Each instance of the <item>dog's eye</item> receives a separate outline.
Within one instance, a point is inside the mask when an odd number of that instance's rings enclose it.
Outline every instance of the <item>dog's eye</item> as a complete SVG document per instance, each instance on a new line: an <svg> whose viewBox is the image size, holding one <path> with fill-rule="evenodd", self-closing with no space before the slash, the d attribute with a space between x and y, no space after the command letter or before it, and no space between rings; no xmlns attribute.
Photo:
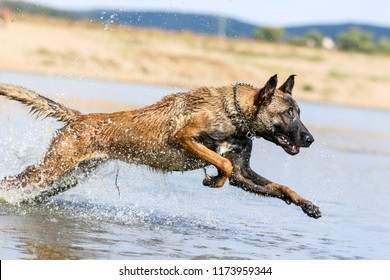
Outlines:
<svg viewBox="0 0 390 280"><path fill-rule="evenodd" d="M283 113L286 115L291 116L295 115L294 114L294 112L292 107L291 107Z"/></svg>

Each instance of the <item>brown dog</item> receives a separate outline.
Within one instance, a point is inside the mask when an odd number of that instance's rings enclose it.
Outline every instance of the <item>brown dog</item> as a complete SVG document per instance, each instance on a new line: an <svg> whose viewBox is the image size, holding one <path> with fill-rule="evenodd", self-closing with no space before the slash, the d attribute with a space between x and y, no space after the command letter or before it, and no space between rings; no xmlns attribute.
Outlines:
<svg viewBox="0 0 390 280"><path fill-rule="evenodd" d="M193 170L212 165L218 169L218 175L213 177L206 176L202 184L212 187L221 188L228 178L231 184L253 193L280 198L289 204L293 203L301 207L304 212L311 217L318 218L322 216L319 208L287 187L270 181L255 173L249 166L253 137L262 137L280 146L288 153L293 155L299 152L300 147L308 147L315 140L299 119L299 107L292 97L292 91L294 84L294 75L291 75L283 85L277 89L277 76L275 75L260 89L241 83L220 88L202 87L187 93L178 93L167 96L158 103L136 110L103 114L82 114L24 88L7 85L0 85L0 94L30 106L32 111L42 116L50 116L66 123L64 127L59 129L48 151L39 164L27 167L21 174L4 178L0 184L10 187L23 187L30 185L46 188L62 180L62 185L51 189L44 195L51 196L76 185L78 181L68 174L76 172L90 173L98 164L111 159L145 165L164 172Z"/></svg>

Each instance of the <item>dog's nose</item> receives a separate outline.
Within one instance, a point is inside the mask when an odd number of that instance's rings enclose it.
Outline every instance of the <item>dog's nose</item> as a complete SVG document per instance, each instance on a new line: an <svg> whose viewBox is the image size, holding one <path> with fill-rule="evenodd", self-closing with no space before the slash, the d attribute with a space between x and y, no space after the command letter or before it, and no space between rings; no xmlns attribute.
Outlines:
<svg viewBox="0 0 390 280"><path fill-rule="evenodd" d="M309 134L305 136L304 140L308 147L309 146L314 142L314 139L312 135Z"/></svg>

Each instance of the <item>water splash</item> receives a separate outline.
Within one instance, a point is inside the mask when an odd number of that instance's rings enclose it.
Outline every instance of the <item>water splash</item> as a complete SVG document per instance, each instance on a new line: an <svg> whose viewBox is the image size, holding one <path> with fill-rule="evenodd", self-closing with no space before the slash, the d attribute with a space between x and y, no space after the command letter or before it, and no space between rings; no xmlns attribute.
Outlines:
<svg viewBox="0 0 390 280"><path fill-rule="evenodd" d="M104 28L103 28L106 32L107 30L111 31L114 24L117 24L119 20L119 13L113 13L108 16L106 12L104 10L101 14L100 19L103 23Z"/></svg>

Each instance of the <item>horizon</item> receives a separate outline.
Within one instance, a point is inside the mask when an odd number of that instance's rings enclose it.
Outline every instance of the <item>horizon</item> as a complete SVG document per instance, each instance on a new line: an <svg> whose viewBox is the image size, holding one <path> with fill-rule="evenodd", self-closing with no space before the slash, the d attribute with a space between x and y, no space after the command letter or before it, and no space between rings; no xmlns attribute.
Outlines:
<svg viewBox="0 0 390 280"><path fill-rule="evenodd" d="M97 9L133 11L186 13L222 16L258 26L266 25L280 27L291 27L309 25L320 25L357 24L378 26L379 27L390 28L390 18L387 13L390 8L390 1L378 0L367 1L361 0L356 1L350 0L339 1L331 0L324 3L313 3L313 1L303 0L290 1L284 0L276 0L271 3L270 2L264 3L247 0L217 0L207 4L207 8L201 1L191 0L180 0L158 1L154 0L144 1L112 0L108 3L104 0L89 0L85 1L71 0L65 2L59 2L55 0L25 0L26 3L37 4L47 6L51 8L75 11ZM275 13L263 13L263 5L268 5L264 9L275 11Z"/></svg>

